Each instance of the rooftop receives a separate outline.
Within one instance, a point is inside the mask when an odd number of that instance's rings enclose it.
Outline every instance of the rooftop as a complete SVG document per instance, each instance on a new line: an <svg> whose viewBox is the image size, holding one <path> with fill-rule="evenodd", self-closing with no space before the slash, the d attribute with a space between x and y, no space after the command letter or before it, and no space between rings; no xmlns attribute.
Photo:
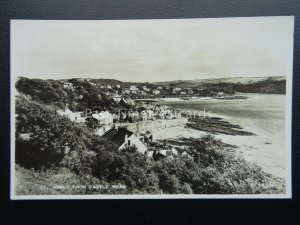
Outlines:
<svg viewBox="0 0 300 225"><path fill-rule="evenodd" d="M103 136L105 138L114 144L118 147L120 147L125 141L125 139L126 133L129 138L132 134L133 136L133 132L126 130L128 129L123 128L120 128L116 129L111 129L104 133Z"/></svg>

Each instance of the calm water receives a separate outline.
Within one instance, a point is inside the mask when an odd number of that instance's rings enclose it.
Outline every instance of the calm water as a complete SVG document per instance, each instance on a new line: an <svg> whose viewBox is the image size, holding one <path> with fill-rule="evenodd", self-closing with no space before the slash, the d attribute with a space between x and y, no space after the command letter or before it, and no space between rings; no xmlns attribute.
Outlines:
<svg viewBox="0 0 300 225"><path fill-rule="evenodd" d="M163 104L172 105L181 110L202 111L211 111L213 115L218 115L227 119L232 123L241 125L246 131L250 131L256 134L256 136L243 136L215 135L219 138L228 143L238 145L239 147L239 152L248 160L254 162L262 167L267 172L280 177L286 177L286 157L288 149L285 146L285 113L286 95L265 94L245 94L241 94L249 99L222 100L218 99L208 99L180 101L164 101Z"/></svg>

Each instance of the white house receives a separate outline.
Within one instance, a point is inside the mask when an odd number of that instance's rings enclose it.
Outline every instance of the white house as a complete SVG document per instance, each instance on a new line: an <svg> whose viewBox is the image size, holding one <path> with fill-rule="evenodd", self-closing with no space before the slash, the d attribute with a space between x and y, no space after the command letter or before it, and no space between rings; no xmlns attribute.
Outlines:
<svg viewBox="0 0 300 225"><path fill-rule="evenodd" d="M63 84L63 86L65 89L69 89L73 90L74 88L72 83L68 82L67 82Z"/></svg>
<svg viewBox="0 0 300 225"><path fill-rule="evenodd" d="M114 124L113 123L113 115L107 111L101 111L100 113L96 113L92 114L92 116L93 118L98 120L99 124L104 125Z"/></svg>
<svg viewBox="0 0 300 225"><path fill-rule="evenodd" d="M219 97L220 98L225 96L224 92L217 92L216 97Z"/></svg>
<svg viewBox="0 0 300 225"><path fill-rule="evenodd" d="M122 99L122 97L113 97L113 99L115 103L119 103Z"/></svg>
<svg viewBox="0 0 300 225"><path fill-rule="evenodd" d="M135 91L140 90L135 86L130 86L130 91Z"/></svg>
<svg viewBox="0 0 300 225"><path fill-rule="evenodd" d="M110 142L116 146L119 150L123 149L127 147L135 147L137 151L143 154L145 154L147 151L147 146L132 132L124 128L119 128L115 129L111 129L104 133L103 136L105 138Z"/></svg>
<svg viewBox="0 0 300 225"><path fill-rule="evenodd" d="M72 122L83 123L85 122L86 117L85 117L83 112L74 112L68 109L68 107L66 107L65 110L57 110L57 113L62 116L64 116L71 120Z"/></svg>
<svg viewBox="0 0 300 225"><path fill-rule="evenodd" d="M161 93L160 92L159 90L154 90L152 91L153 95L157 95Z"/></svg>
<svg viewBox="0 0 300 225"><path fill-rule="evenodd" d="M173 89L173 93L178 93L176 92L182 91L180 90L182 89L177 87Z"/></svg>

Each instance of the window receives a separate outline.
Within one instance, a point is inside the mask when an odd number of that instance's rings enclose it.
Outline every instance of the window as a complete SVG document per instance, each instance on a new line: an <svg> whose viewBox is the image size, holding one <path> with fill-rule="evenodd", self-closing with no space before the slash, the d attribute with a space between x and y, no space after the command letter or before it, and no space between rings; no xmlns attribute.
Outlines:
<svg viewBox="0 0 300 225"><path fill-rule="evenodd" d="M129 139L128 141L128 146L132 145L131 144L131 141Z"/></svg>

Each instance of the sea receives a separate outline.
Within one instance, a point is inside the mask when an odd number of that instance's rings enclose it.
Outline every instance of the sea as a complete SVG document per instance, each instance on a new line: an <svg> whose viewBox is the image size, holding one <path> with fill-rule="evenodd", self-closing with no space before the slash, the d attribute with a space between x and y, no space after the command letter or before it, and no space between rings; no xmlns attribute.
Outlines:
<svg viewBox="0 0 300 225"><path fill-rule="evenodd" d="M286 108L287 99L286 95L274 94L264 94L238 93L236 95L248 97L244 99L224 99L202 98L187 100L168 100L158 103L173 106L178 110L196 112L203 111L208 112L213 116L221 117L227 120L231 123L240 125L246 131L254 132L256 136L236 136L220 134L215 136L228 144L238 145L237 152L243 156L247 160L261 166L264 171L271 174L285 179L289 174L289 162L291 155L290 150L290 146L286 145L286 140L290 137L290 133L286 128L289 117L287 117Z"/></svg>

